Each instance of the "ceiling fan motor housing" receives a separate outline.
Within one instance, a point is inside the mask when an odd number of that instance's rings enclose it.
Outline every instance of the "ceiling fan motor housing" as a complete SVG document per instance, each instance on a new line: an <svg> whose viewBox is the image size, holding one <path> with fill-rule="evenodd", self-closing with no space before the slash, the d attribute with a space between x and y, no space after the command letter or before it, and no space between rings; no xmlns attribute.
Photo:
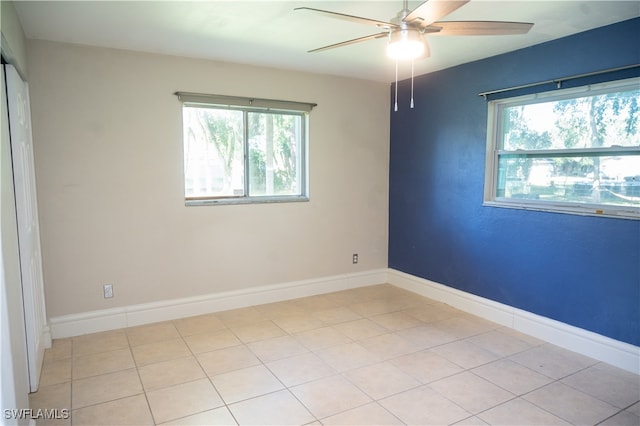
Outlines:
<svg viewBox="0 0 640 426"><path fill-rule="evenodd" d="M428 49L421 31L417 29L402 23L400 28L393 30L389 32L389 39L387 47L387 55L391 58L401 60L415 59L421 57L428 56Z"/></svg>

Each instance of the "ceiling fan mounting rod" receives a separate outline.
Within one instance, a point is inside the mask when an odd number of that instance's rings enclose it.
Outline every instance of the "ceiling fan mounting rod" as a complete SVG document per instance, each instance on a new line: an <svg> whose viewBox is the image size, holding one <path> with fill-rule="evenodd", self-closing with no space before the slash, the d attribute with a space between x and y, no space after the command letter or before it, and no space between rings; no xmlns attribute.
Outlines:
<svg viewBox="0 0 640 426"><path fill-rule="evenodd" d="M396 17L397 22L393 22L396 20L392 20L392 22L406 29L408 25L408 24L405 20L405 18L409 15L411 11L408 8L408 0L403 0L403 5L402 10L399 11Z"/></svg>

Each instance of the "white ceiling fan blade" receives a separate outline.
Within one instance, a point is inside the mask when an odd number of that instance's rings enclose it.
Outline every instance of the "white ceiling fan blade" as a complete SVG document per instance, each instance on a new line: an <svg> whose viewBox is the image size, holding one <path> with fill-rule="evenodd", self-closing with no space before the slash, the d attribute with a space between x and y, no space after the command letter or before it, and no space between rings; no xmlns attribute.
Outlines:
<svg viewBox="0 0 640 426"><path fill-rule="evenodd" d="M451 22L440 21L432 24L423 29L431 35L454 36L467 36L490 35L508 35L525 34L533 27L533 23L495 21L449 21Z"/></svg>
<svg viewBox="0 0 640 426"><path fill-rule="evenodd" d="M293 10L307 10L323 14L333 18L345 20L352 22L360 23L368 25L373 25L382 28L389 29L398 27L395 24L387 22L375 20L367 18L335 12L312 8L306 7L298 7Z"/></svg>
<svg viewBox="0 0 640 426"><path fill-rule="evenodd" d="M427 26L435 22L459 8L469 2L469 0L427 0L416 8L405 17L403 21L407 22L418 21L421 26Z"/></svg>
<svg viewBox="0 0 640 426"><path fill-rule="evenodd" d="M358 38L349 40L334 44L318 48L308 51L310 53L323 51L335 48L366 41L381 38L389 36L387 32L382 32L384 33L380 33Z"/></svg>

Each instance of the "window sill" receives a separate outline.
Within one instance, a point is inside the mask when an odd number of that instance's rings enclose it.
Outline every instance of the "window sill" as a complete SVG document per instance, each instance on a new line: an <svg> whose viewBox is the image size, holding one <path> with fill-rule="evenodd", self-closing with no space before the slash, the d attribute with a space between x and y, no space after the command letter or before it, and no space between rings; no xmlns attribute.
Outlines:
<svg viewBox="0 0 640 426"><path fill-rule="evenodd" d="M537 211L552 213L569 214L585 216L591 216L623 219L636 220L640 220L640 210L631 208L629 209L624 209L614 206L606 206L602 205L594 206L582 206L554 204L546 204L517 202L497 200L489 200L483 202L483 206L515 209Z"/></svg>
<svg viewBox="0 0 640 426"><path fill-rule="evenodd" d="M309 201L309 196L271 196L269 197L242 197L218 198L196 199L185 199L185 206L200 206L223 205L261 204L276 203L307 202Z"/></svg>

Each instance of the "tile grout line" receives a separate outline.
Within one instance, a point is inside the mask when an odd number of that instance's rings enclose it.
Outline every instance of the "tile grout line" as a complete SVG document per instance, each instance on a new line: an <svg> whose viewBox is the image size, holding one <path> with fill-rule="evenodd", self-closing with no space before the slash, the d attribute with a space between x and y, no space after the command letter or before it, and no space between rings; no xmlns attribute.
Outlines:
<svg viewBox="0 0 640 426"><path fill-rule="evenodd" d="M129 333L127 333L125 327L125 335L129 346L128 346L135 366L138 377L138 379L140 382L147 407L151 416L152 421L154 426L158 424L156 420L155 416L151 408L151 405L149 401L147 391L142 380L140 372L140 368L133 352L133 347L131 346L131 342L129 337Z"/></svg>
<svg viewBox="0 0 640 426"><path fill-rule="evenodd" d="M172 325L176 328L183 342L188 349L191 355L198 365L204 374L206 378L211 385L223 404L222 406L211 409L204 410L200 412L190 414L186 416L180 417L171 421L187 418L188 417L224 407L231 416L237 425L239 425L239 423L232 411L229 409L228 405L217 388L197 357L197 355L188 344L185 337L172 320ZM225 323L225 328L230 330L233 334L233 331L228 328ZM201 380L200 378L195 380Z"/></svg>
<svg viewBox="0 0 640 426"><path fill-rule="evenodd" d="M619 409L619 411L606 418L601 421L596 424L599 425L612 418L628 410L633 406L637 404L640 400L640 395L639 397L639 401L632 403L626 407L624 408ZM620 407L615 407L618 408Z"/></svg>

